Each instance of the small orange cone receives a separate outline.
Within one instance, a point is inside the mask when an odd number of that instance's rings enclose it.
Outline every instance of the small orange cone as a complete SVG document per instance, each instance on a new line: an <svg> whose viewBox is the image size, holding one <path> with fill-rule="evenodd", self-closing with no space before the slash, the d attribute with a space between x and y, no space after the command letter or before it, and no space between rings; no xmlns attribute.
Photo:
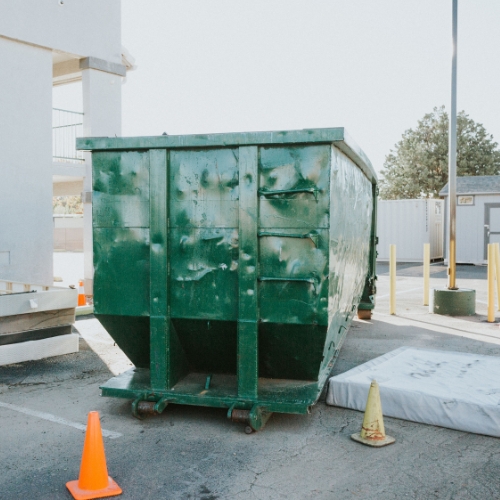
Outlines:
<svg viewBox="0 0 500 500"><path fill-rule="evenodd" d="M366 445L374 447L382 447L396 442L394 438L385 434L379 387L377 382L373 380L370 385L361 432L351 435L351 439Z"/></svg>
<svg viewBox="0 0 500 500"><path fill-rule="evenodd" d="M78 296L78 300L77 305L80 306L85 306L86 304L86 299L84 291L84 285L83 280L80 280L79 283Z"/></svg>
<svg viewBox="0 0 500 500"><path fill-rule="evenodd" d="M88 415L88 420L79 477L78 480L68 482L66 485L75 500L88 500L120 495L123 491L112 478L108 476L103 441L101 431L99 416L97 411L91 411Z"/></svg>

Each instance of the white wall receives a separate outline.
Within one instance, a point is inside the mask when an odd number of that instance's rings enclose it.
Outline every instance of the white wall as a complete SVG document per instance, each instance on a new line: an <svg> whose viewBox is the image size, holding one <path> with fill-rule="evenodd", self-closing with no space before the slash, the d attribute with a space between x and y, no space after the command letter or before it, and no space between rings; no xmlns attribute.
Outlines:
<svg viewBox="0 0 500 500"><path fill-rule="evenodd" d="M443 201L430 199L417 199L415 200L379 200L377 210L377 235L379 239L377 249L379 261L389 261L389 249L391 244L396 244L397 261L402 262L423 262L423 244L430 243L431 250L431 259L438 259L443 258L443 239L444 235L443 216Z"/></svg>
<svg viewBox="0 0 500 500"><path fill-rule="evenodd" d="M14 42L0 37L0 234L0 277L11 280L52 285L53 278L52 265L53 231L52 212L52 57L51 51L28 45ZM17 4L17 2L2 2L2 10L7 3ZM1 18L2 24L6 18Z"/></svg>
<svg viewBox="0 0 500 500"><path fill-rule="evenodd" d="M456 257L457 263L471 263L478 264L483 263L484 241L484 206L485 202L499 202L499 196L479 196L475 195L475 205L471 206L457 206L456 217Z"/></svg>
<svg viewBox="0 0 500 500"><path fill-rule="evenodd" d="M485 232L484 228L485 206L486 203L500 203L500 195L496 194L483 195L474 194L474 205L461 205L457 206L456 219L456 262L470 264L481 265L487 263L484 256L485 248L485 244L484 240ZM446 257L445 262L448 262L448 231L447 226L448 196L445 200L446 214L445 219L446 223L445 234Z"/></svg>
<svg viewBox="0 0 500 500"><path fill-rule="evenodd" d="M82 178L75 181L53 182L53 196L64 196L81 195L84 187Z"/></svg>
<svg viewBox="0 0 500 500"><path fill-rule="evenodd" d="M120 0L0 0L0 277L17 281L52 283L52 258L53 238L52 215L52 92L54 52L66 54L54 61L67 59L67 54L82 58L90 57L121 65ZM89 135L121 135L121 76L94 69L85 69L81 72L84 119L84 134ZM91 206L87 202L85 207L86 255L86 293L92 293ZM84 191L91 191L91 164L89 160L85 166L86 172ZM94 61L104 71L109 65Z"/></svg>
<svg viewBox="0 0 500 500"><path fill-rule="evenodd" d="M83 216L75 215L77 216L54 217L54 250L79 252L83 251L83 231L84 221Z"/></svg>
<svg viewBox="0 0 500 500"><path fill-rule="evenodd" d="M118 0L0 0L0 34L7 37L83 57L93 56L110 62L121 63L121 37L120 4Z"/></svg>
<svg viewBox="0 0 500 500"><path fill-rule="evenodd" d="M120 76L93 69L82 70L83 107L83 136L121 136L121 91L122 79Z"/></svg>

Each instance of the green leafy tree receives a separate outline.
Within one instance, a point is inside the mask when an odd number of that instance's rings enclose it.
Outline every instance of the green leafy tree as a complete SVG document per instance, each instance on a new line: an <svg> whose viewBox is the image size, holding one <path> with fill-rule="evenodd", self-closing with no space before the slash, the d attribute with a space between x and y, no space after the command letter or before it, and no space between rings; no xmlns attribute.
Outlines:
<svg viewBox="0 0 500 500"><path fill-rule="evenodd" d="M382 172L382 179L380 183L380 198L388 199L438 198L440 191L448 181L448 135L449 119L444 106L434 108L433 112L425 115L416 128L405 131L401 139L386 158ZM498 144L493 140L493 136L487 133L483 125L475 122L463 111L457 115L457 176L496 175L500 173L500 152L497 148Z"/></svg>

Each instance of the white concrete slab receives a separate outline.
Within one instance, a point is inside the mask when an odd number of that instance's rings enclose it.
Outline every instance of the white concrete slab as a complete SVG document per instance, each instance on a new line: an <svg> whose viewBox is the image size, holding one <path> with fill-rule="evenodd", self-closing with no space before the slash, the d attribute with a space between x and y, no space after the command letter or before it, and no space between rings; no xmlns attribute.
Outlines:
<svg viewBox="0 0 500 500"><path fill-rule="evenodd" d="M0 346L0 366L29 361L78 352L79 348L79 335L74 333L33 341L28 341Z"/></svg>
<svg viewBox="0 0 500 500"><path fill-rule="evenodd" d="M41 291L36 291L29 293L16 293L0 296L0 317L46 311L73 308L77 306L78 291L75 289L50 287L49 290Z"/></svg>
<svg viewBox="0 0 500 500"><path fill-rule="evenodd" d="M377 380L380 388L383 415L392 417L486 435L500 437L500 357L457 352L407 347L402 347L330 379L328 387L327 404L364 411L369 387L372 380Z"/></svg>

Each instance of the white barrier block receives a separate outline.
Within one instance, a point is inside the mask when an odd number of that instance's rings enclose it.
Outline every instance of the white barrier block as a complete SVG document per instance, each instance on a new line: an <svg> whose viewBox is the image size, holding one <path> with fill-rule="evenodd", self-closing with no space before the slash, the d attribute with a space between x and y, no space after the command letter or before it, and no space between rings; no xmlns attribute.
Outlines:
<svg viewBox="0 0 500 500"><path fill-rule="evenodd" d="M39 340L22 342L0 346L0 366L34 360L44 359L45 358L78 352L79 348L79 335L74 333L57 336Z"/></svg>

